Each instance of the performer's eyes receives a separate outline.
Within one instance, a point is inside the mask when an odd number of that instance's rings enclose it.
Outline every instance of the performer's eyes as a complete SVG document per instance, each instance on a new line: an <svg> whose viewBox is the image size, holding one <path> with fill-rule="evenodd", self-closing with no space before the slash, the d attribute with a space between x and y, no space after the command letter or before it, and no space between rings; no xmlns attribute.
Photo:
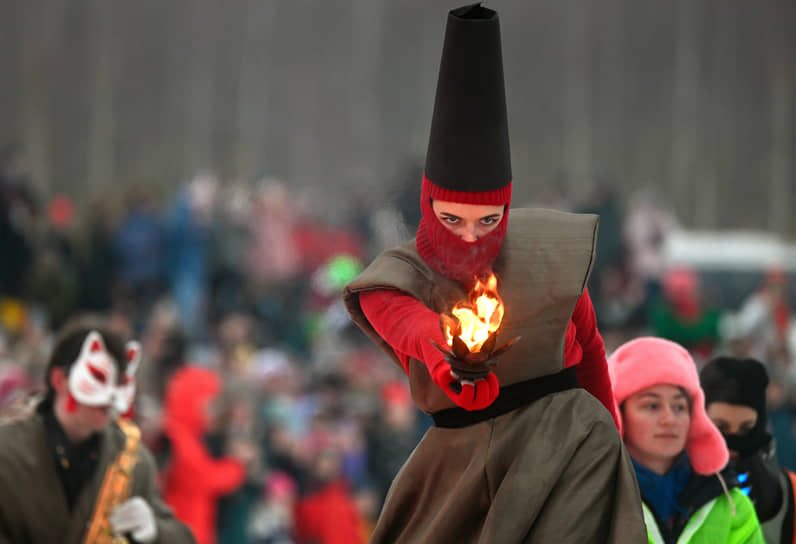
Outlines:
<svg viewBox="0 0 796 544"><path fill-rule="evenodd" d="M452 225L457 224L459 223L460 219L460 218L455 216L443 215L441 218L443 222L445 222Z"/></svg>
<svg viewBox="0 0 796 544"><path fill-rule="evenodd" d="M495 224L500 220L500 216L487 216L489 217L485 217L480 220L482 224L486 226L490 226Z"/></svg>

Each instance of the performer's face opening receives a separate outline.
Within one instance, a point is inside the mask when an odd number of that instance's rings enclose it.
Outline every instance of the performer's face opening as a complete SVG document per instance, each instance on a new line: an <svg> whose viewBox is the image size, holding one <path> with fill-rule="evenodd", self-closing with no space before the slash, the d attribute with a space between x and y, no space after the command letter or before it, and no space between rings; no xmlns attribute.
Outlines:
<svg viewBox="0 0 796 544"><path fill-rule="evenodd" d="M503 219L506 207L502 205L490 205L468 204L436 200L432 200L432 208L439 221L447 228L464 241L473 242L493 231Z"/></svg>
<svg viewBox="0 0 796 544"><path fill-rule="evenodd" d="M709 417L723 435L735 435L744 436L748 434L753 430L757 423L758 415L756 410L747 406L716 401L711 403L707 407L707 413ZM730 449L730 460L737 461L740 457L739 452Z"/></svg>
<svg viewBox="0 0 796 544"><path fill-rule="evenodd" d="M691 419L689 398L683 389L675 385L659 384L643 390L627 398L622 407L622 415L624 427L624 441L631 456L640 464L660 474L666 474L686 446Z"/></svg>

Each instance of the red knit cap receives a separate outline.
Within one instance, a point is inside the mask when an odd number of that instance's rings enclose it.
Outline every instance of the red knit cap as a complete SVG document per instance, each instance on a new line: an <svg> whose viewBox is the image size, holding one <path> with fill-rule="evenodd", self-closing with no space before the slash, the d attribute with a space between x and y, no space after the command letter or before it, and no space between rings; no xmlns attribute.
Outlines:
<svg viewBox="0 0 796 544"><path fill-rule="evenodd" d="M416 237L416 246L419 254L435 271L442 275L468 284L475 277L489 272L500 250L506 234L512 187L511 183L495 190L476 192L456 191L439 187L433 183L424 174L421 192L421 218ZM481 205L502 205L506 206L503 218L496 228L486 235L473 242L464 241L442 224L433 211L432 200Z"/></svg>

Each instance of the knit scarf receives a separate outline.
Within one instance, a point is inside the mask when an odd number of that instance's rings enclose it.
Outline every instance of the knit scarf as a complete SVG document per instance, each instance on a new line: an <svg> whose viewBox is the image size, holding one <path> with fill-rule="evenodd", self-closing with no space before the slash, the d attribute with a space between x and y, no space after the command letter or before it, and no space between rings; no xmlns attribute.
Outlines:
<svg viewBox="0 0 796 544"><path fill-rule="evenodd" d="M685 487L691 475L692 471L687 454L683 453L681 457L666 474L660 475L632 460L642 496L646 502L664 523L669 525L675 512L683 512L678 503L678 499Z"/></svg>

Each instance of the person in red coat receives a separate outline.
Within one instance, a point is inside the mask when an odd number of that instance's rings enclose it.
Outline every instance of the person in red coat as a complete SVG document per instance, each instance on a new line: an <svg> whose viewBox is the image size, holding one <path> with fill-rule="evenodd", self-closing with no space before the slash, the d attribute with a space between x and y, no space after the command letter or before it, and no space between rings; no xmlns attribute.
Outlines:
<svg viewBox="0 0 796 544"><path fill-rule="evenodd" d="M246 475L245 463L236 457L214 459L203 442L203 436L212 429L214 411L213 402L221 390L221 381L216 373L200 367L186 366L176 372L168 385L165 400L164 432L169 440L171 449L171 461L164 478L164 496L167 503L174 509L176 517L188 525L193 531L198 544L214 544L216 540L216 515L217 501L220 496L231 492L241 485Z"/></svg>

